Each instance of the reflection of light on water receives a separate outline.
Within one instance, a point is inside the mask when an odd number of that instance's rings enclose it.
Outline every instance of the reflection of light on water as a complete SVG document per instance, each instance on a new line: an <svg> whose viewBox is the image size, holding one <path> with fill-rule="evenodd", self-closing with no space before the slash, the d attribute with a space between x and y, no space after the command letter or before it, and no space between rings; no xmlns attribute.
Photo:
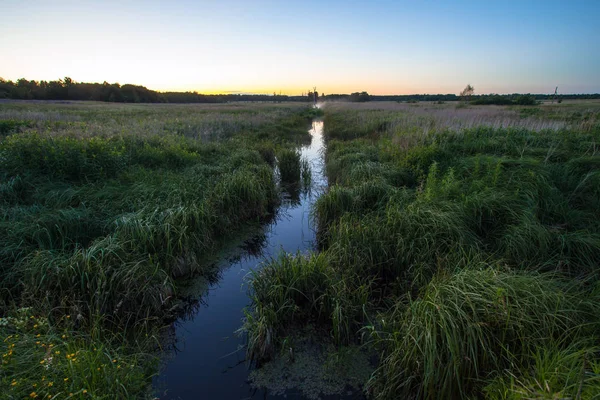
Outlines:
<svg viewBox="0 0 600 400"><path fill-rule="evenodd" d="M310 144L306 145L301 148L301 156L308 160L311 165L312 184L311 185L313 190L318 195L327 184L326 178L324 174L324 167L323 150L324 146L323 133L324 122L318 119L312 122L312 127L309 131L312 137Z"/></svg>
<svg viewBox="0 0 600 400"><path fill-rule="evenodd" d="M240 290L249 271L260 267L264 261L276 256L282 251L293 253L300 252L305 253L314 249L316 240L314 222L310 216L311 208L317 198L327 188L327 180L324 174L323 149L325 145L323 120L315 119L309 132L312 137L310 144L300 147L301 155L311 163L311 186L308 192L287 193L294 195L283 198L276 217L265 229L248 254L242 254L235 259L224 258L219 264L220 272L218 281L201 290L197 296L206 303L197 310L192 310L174 325L174 340L179 351L166 361L159 377L154 380L156 390L165 390L164 398L192 398L201 391L219 393L221 398L263 398L267 392L250 387L248 380L249 369L244 367L243 337L231 336L239 327L244 316L242 309L250 304L246 289ZM324 359L320 359L319 365L324 365ZM198 375L197 370L202 370L202 375Z"/></svg>

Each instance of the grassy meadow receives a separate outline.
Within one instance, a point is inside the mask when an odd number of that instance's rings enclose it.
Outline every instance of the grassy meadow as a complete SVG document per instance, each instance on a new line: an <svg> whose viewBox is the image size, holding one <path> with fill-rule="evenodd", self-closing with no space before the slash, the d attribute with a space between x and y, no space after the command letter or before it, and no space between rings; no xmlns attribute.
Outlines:
<svg viewBox="0 0 600 400"><path fill-rule="evenodd" d="M325 157L329 188L317 201L312 214L318 226L319 254L283 254L250 275L251 304L245 323L249 356L263 364L288 354L295 333L308 324L318 329L322 341L335 345L340 352L357 345L377 354L377 369L365 383L365 394L372 398L594 399L600 397L600 189L600 103L596 101L569 101L525 107L476 106L460 103L327 103L323 105L327 149Z"/></svg>
<svg viewBox="0 0 600 400"><path fill-rule="evenodd" d="M294 147L311 140L307 130L315 111L302 104L152 105L126 105L85 102L1 102L0 111L0 347L3 362L0 371L0 398L25 398L140 398L151 396L150 379L156 373L161 346L160 329L166 318L171 318L178 298L178 281L188 277L211 273L207 259L215 255L228 237L249 224L259 224L273 214L279 202L278 180L299 181L302 164ZM278 158L285 161L276 175L274 169Z"/></svg>
<svg viewBox="0 0 600 400"><path fill-rule="evenodd" d="M527 106L475 106L462 103L332 102L315 111L302 104L258 104L154 105L31 101L0 103L0 299L0 398L98 398L152 398L151 379L158 371L163 342L162 327L177 314L181 286L189 277L214 275L211 261L235 234L274 216L280 201L280 185L310 185L310 167L296 147L311 140L307 131L311 118L323 112L326 142L325 171L330 185L314 206L319 252L281 255L249 273L249 293L252 303L242 324L248 338L247 357L266 370L281 370L295 360L304 380L321 378L336 369L370 398L595 399L600 395L600 101L568 101ZM300 352L316 339L330 351L316 365ZM330 375L329 389L344 390L345 381ZM367 358L377 367L372 375ZM269 375L260 375L267 387Z"/></svg>

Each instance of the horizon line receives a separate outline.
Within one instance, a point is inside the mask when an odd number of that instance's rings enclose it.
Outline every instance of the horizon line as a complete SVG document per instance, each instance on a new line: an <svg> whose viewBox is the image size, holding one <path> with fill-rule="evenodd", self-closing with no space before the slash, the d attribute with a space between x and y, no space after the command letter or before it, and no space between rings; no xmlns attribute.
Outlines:
<svg viewBox="0 0 600 400"><path fill-rule="evenodd" d="M214 96L222 95L226 96L239 95L273 96L271 97L281 96L296 97L307 96L308 92L297 94L281 93L282 89L277 94L277 90L272 91L252 91L236 90L208 91L202 92L195 89L180 90L174 89L169 89L165 90L153 89L143 84L131 83L107 82L109 81L97 82L89 82L72 80L73 83L80 84L93 84L101 85L105 83L112 85L118 85L121 87L127 85L142 87L148 90L158 93L195 93L199 95ZM392 96L418 96L455 95L459 98L460 94L454 93L429 92L417 93L419 92L407 93L397 93L373 94L365 90L357 90L346 93L326 93L325 96L332 95L348 96L354 93L366 92L371 96L377 96L381 97ZM22 79L29 82L33 81L37 83L59 81L64 82L64 78L72 79L67 76L53 80L19 78L14 80L4 78L0 76L0 82L15 83ZM513 92L491 92L487 93L474 93L472 96L529 94L534 95L552 95L555 93ZM557 96L576 95L600 95L600 92L581 92L579 93L563 93L557 94ZM317 89L317 93L321 94Z"/></svg>

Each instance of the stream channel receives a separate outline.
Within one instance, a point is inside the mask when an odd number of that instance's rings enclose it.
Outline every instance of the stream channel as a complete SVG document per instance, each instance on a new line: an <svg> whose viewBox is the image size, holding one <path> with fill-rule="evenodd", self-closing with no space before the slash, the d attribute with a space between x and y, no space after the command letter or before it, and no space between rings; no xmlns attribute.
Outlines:
<svg viewBox="0 0 600 400"><path fill-rule="evenodd" d="M300 147L301 157L309 161L311 166L312 181L310 190L302 191L295 196L284 193L276 219L264 227L261 234L245 242L245 246L239 246L237 256L219 261L219 279L208 286L193 311L173 324L174 347L159 375L154 381L154 387L162 399L250 399L273 398L263 390L257 390L248 383L249 368L245 358L244 337L235 334L242 324L243 309L251 303L247 294L248 287L245 278L250 270L257 268L265 261L283 251L293 253L315 250L315 232L310 215L311 207L327 185L324 169L323 154L324 144L322 119L315 119L309 132L312 137L311 144ZM300 394L289 393L281 398L301 398Z"/></svg>

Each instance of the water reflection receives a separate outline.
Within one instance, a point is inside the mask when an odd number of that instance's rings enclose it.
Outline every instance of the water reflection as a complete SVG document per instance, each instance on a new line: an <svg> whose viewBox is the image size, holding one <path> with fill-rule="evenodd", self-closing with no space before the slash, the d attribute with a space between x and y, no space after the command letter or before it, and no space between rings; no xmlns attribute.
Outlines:
<svg viewBox="0 0 600 400"><path fill-rule="evenodd" d="M232 399L273 398L263 391L253 389L247 384L248 370L245 360L244 338L234 335L242 324L243 310L249 303L243 279L249 270L259 267L264 260L275 256L281 251L293 252L313 250L315 245L315 232L310 216L311 206L327 184L323 171L323 121L315 120L310 131L312 138L311 143L301 147L301 156L308 160L311 166L311 187L304 190L301 185L284 188L281 205L275 220L266 226L265 230L240 244L236 255L227 258L216 265L219 273L216 280L204 283L205 289L200 288L191 304L182 310L182 315L170 328L171 346L173 350L160 375L154 382L154 387L162 399L186 399L207 398ZM300 398L289 393L286 398Z"/></svg>

